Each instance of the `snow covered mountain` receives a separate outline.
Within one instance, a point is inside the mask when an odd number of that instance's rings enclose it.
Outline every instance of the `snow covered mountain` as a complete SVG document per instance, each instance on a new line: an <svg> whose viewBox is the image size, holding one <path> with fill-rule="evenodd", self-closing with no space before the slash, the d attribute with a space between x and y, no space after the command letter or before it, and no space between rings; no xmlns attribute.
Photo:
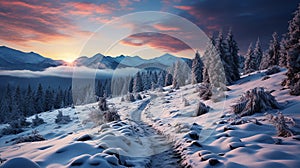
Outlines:
<svg viewBox="0 0 300 168"><path fill-rule="evenodd" d="M181 59L185 61L189 64L191 60L187 58L180 58L167 53L161 56L155 58L149 59L144 59L138 56L126 56L122 55L117 57L105 56L101 54L97 54L90 58L85 56L81 57L80 57L74 61L74 65L80 66L84 66L93 68L106 69L113 69L127 67L136 67L140 68L145 67L153 67L170 66L176 62L177 61Z"/></svg>
<svg viewBox="0 0 300 168"><path fill-rule="evenodd" d="M92 68L103 69L113 69L129 67L145 68L158 67L167 67L173 65L176 61L180 60L184 61L191 65L191 59L177 57L167 53L161 56L155 58L149 59L144 59L138 56L126 56L122 55L115 57L105 56L99 53L91 57L83 56L76 59L73 63L73 65L78 66L83 66ZM65 62L61 60L53 60L49 58L43 57L42 55L32 52L24 52L4 46L0 46L0 70L24 70L41 71L47 68L52 67L56 67L61 65L65 65Z"/></svg>
<svg viewBox="0 0 300 168"><path fill-rule="evenodd" d="M63 64L64 62L63 61L53 60L49 58L46 58L36 53L32 52L27 53L4 46L0 46L0 70L28 70L39 71L45 69L49 67L55 67Z"/></svg>
<svg viewBox="0 0 300 168"><path fill-rule="evenodd" d="M112 57L101 55L103 54L97 54L92 57L85 57L87 56L80 57L74 61L74 65L80 66L84 66L93 68L106 69L115 69L119 63L115 61Z"/></svg>

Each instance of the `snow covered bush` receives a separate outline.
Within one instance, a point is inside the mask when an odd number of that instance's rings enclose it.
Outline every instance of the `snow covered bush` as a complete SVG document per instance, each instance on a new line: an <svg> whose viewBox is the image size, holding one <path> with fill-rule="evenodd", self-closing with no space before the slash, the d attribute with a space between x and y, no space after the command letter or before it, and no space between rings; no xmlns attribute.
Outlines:
<svg viewBox="0 0 300 168"><path fill-rule="evenodd" d="M27 122L25 117L22 117L18 119L10 122L8 126L3 129L2 130L1 134L4 135L17 134L24 131L22 130L24 129L21 129L30 125L30 124L31 123Z"/></svg>
<svg viewBox="0 0 300 168"><path fill-rule="evenodd" d="M269 68L268 68L266 72L265 73L266 75L270 75L280 72L280 67L278 66L273 66Z"/></svg>
<svg viewBox="0 0 300 168"><path fill-rule="evenodd" d="M165 90L164 91L163 87L159 87L155 90L158 92L164 92Z"/></svg>
<svg viewBox="0 0 300 168"><path fill-rule="evenodd" d="M101 111L104 111L108 110L107 103L106 99L102 97L99 99L98 106Z"/></svg>
<svg viewBox="0 0 300 168"><path fill-rule="evenodd" d="M65 117L62 113L63 112L59 110L58 112L59 112L56 119L55 118L55 123L60 124L66 124L70 122L71 121L70 116L66 115Z"/></svg>
<svg viewBox="0 0 300 168"><path fill-rule="evenodd" d="M284 137L288 137L293 136L292 130L288 127L287 122L291 122L293 126L294 124L295 126L295 122L290 118L286 117L280 112L279 111L277 116L271 115L273 114L268 114L267 117L270 122L276 127L277 132L277 136Z"/></svg>
<svg viewBox="0 0 300 168"><path fill-rule="evenodd" d="M137 94L135 98L137 100L142 100L142 98L140 94Z"/></svg>
<svg viewBox="0 0 300 168"><path fill-rule="evenodd" d="M120 120L120 115L118 114L116 109L114 108L110 109L109 110L104 112L103 118L105 122L109 122L116 121Z"/></svg>
<svg viewBox="0 0 300 168"><path fill-rule="evenodd" d="M16 144L26 142L31 142L42 141L46 139L41 135L39 133L37 130L33 130L31 134L32 135L18 137L15 141L14 143Z"/></svg>
<svg viewBox="0 0 300 168"><path fill-rule="evenodd" d="M187 99L183 97L182 100L183 106L185 107L190 105Z"/></svg>
<svg viewBox="0 0 300 168"><path fill-rule="evenodd" d="M34 119L32 119L32 126L38 126L44 123L45 123L43 119L38 117L38 115L36 114Z"/></svg>
<svg viewBox="0 0 300 168"><path fill-rule="evenodd" d="M209 112L210 108L210 107L201 102L199 102L199 103L196 110L194 112L193 116L199 116L208 112Z"/></svg>
<svg viewBox="0 0 300 168"><path fill-rule="evenodd" d="M104 111L102 111L98 109L94 109L88 114L89 118L88 121L92 121L95 125L100 125L104 123L103 116L104 118Z"/></svg>
<svg viewBox="0 0 300 168"><path fill-rule="evenodd" d="M101 125L101 124L113 121L117 121L120 120L120 117L115 108L110 109L109 107L108 109L107 103L104 97L99 100L98 107L99 107L98 109L94 109L90 112L89 117L90 118L89 120L93 122L96 125Z"/></svg>
<svg viewBox="0 0 300 168"><path fill-rule="evenodd" d="M261 80L263 81L268 79L272 77L268 76L264 76Z"/></svg>
<svg viewBox="0 0 300 168"><path fill-rule="evenodd" d="M197 85L196 90L198 93L199 91L199 95L201 99L206 100L210 99L212 95L210 84L199 84L201 85Z"/></svg>
<svg viewBox="0 0 300 168"><path fill-rule="evenodd" d="M295 84L290 86L291 91L290 92L291 95L300 95L300 73L296 75L299 81L295 83Z"/></svg>
<svg viewBox="0 0 300 168"><path fill-rule="evenodd" d="M134 102L135 100L135 99L132 93L128 93L126 96L126 101L130 102Z"/></svg>
<svg viewBox="0 0 300 168"><path fill-rule="evenodd" d="M265 91L265 89L261 87L256 87L256 88L249 90L240 97L236 104L232 105L232 111L236 114L240 116L244 116L251 115L255 113L265 111L271 109L279 109L280 107L274 96L272 96L269 92Z"/></svg>

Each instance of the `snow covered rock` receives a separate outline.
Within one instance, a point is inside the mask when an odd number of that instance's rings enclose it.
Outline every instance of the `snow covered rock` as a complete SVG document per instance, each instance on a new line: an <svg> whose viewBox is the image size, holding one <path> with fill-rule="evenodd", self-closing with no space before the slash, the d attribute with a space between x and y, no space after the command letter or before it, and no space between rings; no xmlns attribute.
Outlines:
<svg viewBox="0 0 300 168"><path fill-rule="evenodd" d="M36 114L34 119L32 119L32 126L38 126L44 123L45 123L43 119L38 117L38 115Z"/></svg>
<svg viewBox="0 0 300 168"><path fill-rule="evenodd" d="M275 66L268 68L266 72L265 71L266 75L271 75L277 73L281 71L279 66Z"/></svg>
<svg viewBox="0 0 300 168"><path fill-rule="evenodd" d="M70 122L71 121L70 116L66 115L65 117L62 113L62 111L58 111L59 113L57 116L56 120L55 118L55 123L60 124L66 124Z"/></svg>
<svg viewBox="0 0 300 168"><path fill-rule="evenodd" d="M16 157L18 158L14 158L7 161L3 164L0 167L1 168L39 168L41 167L34 162L26 158L22 157Z"/></svg>
<svg viewBox="0 0 300 168"><path fill-rule="evenodd" d="M85 134L83 135L78 138L77 137L77 141L85 141L93 139L92 138L89 134Z"/></svg>
<svg viewBox="0 0 300 168"><path fill-rule="evenodd" d="M199 116L208 112L209 112L210 107L201 102L199 102L199 103L196 110L194 112L193 116Z"/></svg>

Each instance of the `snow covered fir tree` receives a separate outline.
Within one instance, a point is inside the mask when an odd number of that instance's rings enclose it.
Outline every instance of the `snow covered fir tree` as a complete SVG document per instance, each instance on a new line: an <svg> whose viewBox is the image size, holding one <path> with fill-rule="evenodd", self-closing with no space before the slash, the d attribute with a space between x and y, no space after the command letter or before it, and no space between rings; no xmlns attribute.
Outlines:
<svg viewBox="0 0 300 168"><path fill-rule="evenodd" d="M279 65L280 51L280 45L278 37L278 35L275 31L272 36L272 40L270 41L269 48L266 52L263 57L263 59L260 65L260 69L265 69L269 68L273 66Z"/></svg>
<svg viewBox="0 0 300 168"><path fill-rule="evenodd" d="M286 56L288 72L287 73L287 78L285 82L285 85L289 87L290 91L291 94L296 95L300 95L300 41L300 5L299 3L298 9L294 14L294 15L293 19L289 22L288 32L286 35L284 48L286 53L286 54L283 55Z"/></svg>
<svg viewBox="0 0 300 168"><path fill-rule="evenodd" d="M195 58L193 59L192 68L192 84L201 83L203 80L202 74L203 72L203 63L200 57L200 55L198 51L197 51L195 55Z"/></svg>

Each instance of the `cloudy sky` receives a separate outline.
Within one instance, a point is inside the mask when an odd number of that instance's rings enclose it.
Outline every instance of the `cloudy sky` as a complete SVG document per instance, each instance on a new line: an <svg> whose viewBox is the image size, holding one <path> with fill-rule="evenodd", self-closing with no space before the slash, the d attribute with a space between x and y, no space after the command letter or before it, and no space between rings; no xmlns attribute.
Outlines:
<svg viewBox="0 0 300 168"><path fill-rule="evenodd" d="M154 0L118 0L114 1L98 0L0 0L0 45L3 45L25 51L33 51L39 53L44 56L56 59L72 60L81 55L91 56L96 53L106 51L105 54L116 56L121 54L128 55L139 55L145 58L155 57L166 52L187 57L193 57L191 46L187 44L184 40L176 38L172 35L181 34L175 32L184 29L178 23L174 24L175 20L162 19L143 15L138 13L132 16L137 17L126 21L122 20L117 24L111 25L120 17L137 12L150 11L167 12L184 18L196 25L207 34L213 34L221 29L225 34L230 27L233 31L235 37L238 42L241 53L244 53L250 42L255 42L259 36L265 50L273 32L276 31L280 34L285 33L287 29L288 22L292 17L292 13L296 10L299 0L215 0L207 0L191 1L175 0L171 1L167 0L158 1ZM122 34L126 29L130 29L131 35L118 40L117 35ZM108 31L100 30L107 24L111 24ZM199 36L189 35L191 40L198 40ZM102 49L106 42L112 46ZM94 41L95 33L98 38ZM140 22L145 19L149 22ZM141 29L138 31L132 31L138 28ZM112 41L115 37L118 41ZM135 32L139 32L139 34L132 34ZM184 36L188 37L187 33Z"/></svg>

